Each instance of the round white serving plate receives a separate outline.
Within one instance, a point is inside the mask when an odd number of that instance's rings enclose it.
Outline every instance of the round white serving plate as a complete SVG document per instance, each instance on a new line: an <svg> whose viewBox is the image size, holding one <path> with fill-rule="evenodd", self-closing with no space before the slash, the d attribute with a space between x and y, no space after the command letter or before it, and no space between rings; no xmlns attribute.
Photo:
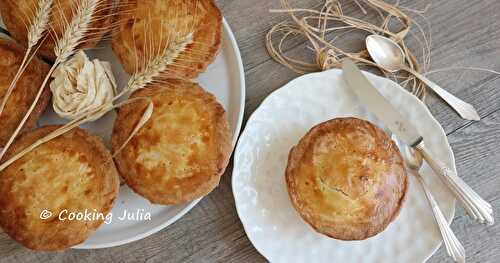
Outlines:
<svg viewBox="0 0 500 263"><path fill-rule="evenodd" d="M317 124L336 117L356 117L369 120L382 127L381 123L363 107L357 98L344 82L340 70L335 69L329 71L305 75L294 80L270 95L253 114L249 120L236 148L232 181L237 210L248 237L259 252L271 262L357 262L423 262L437 250L441 243L441 237L422 189L414 177L410 175L410 187L407 198L399 215L383 232L371 238L361 241L342 241L329 238L314 231L299 215L292 206L287 192L284 175L289 151L310 128ZM396 83L369 73L364 73L378 89L401 113L415 124L424 138L432 153L455 170L453 153L442 128L422 102L402 88ZM424 165L421 171L437 200L446 218L450 223L454 215L455 199L428 166Z"/></svg>
<svg viewBox="0 0 500 263"><path fill-rule="evenodd" d="M113 216L110 224L104 224L83 243L73 248L80 249L93 249L111 247L121 245L142 239L157 232L173 223L184 215L196 205L201 199L187 203L173 206L153 205L147 200L136 194L124 184L120 189L119 195L111 212ZM223 41L221 50L215 60L197 80L204 88L216 96L218 101L223 105L226 110L233 136L233 145L235 145L242 124L245 101L245 89L244 70L236 40L228 24L224 18L223 23ZM87 51L88 56L111 62L119 87L124 87L129 77L112 51L109 43L103 43L103 48ZM82 127L100 136L108 147L113 124L116 115L113 111L94 122L82 125ZM67 122L56 115L49 106L37 125L59 124ZM135 220L120 220L125 211L139 215ZM144 220L146 213L151 213L151 220ZM143 220L138 219L141 216Z"/></svg>

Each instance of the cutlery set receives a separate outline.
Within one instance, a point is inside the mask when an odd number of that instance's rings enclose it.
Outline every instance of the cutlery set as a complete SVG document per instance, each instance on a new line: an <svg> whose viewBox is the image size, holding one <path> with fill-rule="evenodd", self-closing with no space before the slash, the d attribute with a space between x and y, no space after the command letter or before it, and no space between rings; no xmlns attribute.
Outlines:
<svg viewBox="0 0 500 263"><path fill-rule="evenodd" d="M368 80L351 60L345 59L342 64L344 80L365 106L371 112L393 133L393 138L398 145L407 165L414 173L423 186L424 191L433 211L449 255L457 262L465 262L465 253L463 247L454 235L430 192L418 172L424 159L432 169L457 198L469 216L477 222L490 225L494 223L493 213L491 205L483 199L472 189L451 169L447 165L435 158L425 145L424 140L418 131L410 121L400 114ZM373 59L386 69L390 65L389 70L406 69L406 68L390 61L397 61L390 57L399 53L393 51L383 52L381 48L390 46L384 37L376 36L370 36L367 40L368 48ZM462 101L448 93L443 93L441 88L425 79L423 80L440 95L444 94L443 98L463 117L467 119L480 119L473 107ZM456 105L469 105L464 108ZM462 103L455 104L458 100Z"/></svg>

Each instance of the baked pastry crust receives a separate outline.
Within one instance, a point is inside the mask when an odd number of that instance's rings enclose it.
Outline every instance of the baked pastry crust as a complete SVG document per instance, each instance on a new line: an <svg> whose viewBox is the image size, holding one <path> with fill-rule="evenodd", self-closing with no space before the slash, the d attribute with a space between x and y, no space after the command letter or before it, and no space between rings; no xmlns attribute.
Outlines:
<svg viewBox="0 0 500 263"><path fill-rule="evenodd" d="M38 2L41 0L24 0L20 1L6 0L0 0L0 11L3 21L12 37L26 48L28 44L27 34L28 32L26 26L30 24L34 20L35 14L34 10L38 10ZM87 34L93 36L80 48L90 48L95 47L102 37L110 27L113 19L111 16L113 9L113 0L107 0L97 7L98 11L94 17L101 17L101 19L97 19L91 23L90 28L94 28ZM78 0L54 0L49 21L54 32L60 37L64 33L65 20L71 21L73 14L73 10L78 2ZM54 48L56 42L54 38L49 36L42 44L38 52L43 57L51 61L55 60Z"/></svg>
<svg viewBox="0 0 500 263"><path fill-rule="evenodd" d="M49 66L44 62L35 56L27 67L9 98L0 118L1 129L0 130L0 148L5 145L27 112L33 101L45 77L49 70ZM25 50L13 41L0 37L0 102L2 101L7 91L10 84L22 62ZM48 84L44 89L42 94L37 104L23 127L23 131L32 129L50 101L51 95Z"/></svg>
<svg viewBox="0 0 500 263"><path fill-rule="evenodd" d="M134 93L131 98L147 97L153 101L154 109L151 118L116 156L115 161L122 177L133 190L153 203L160 204L175 204L194 200L208 194L217 186L228 163L231 152L231 134L225 112L222 106L218 103L213 95L205 91L197 84L183 80L166 80L159 86L150 86ZM112 141L113 152L117 150L126 140L142 116L147 105L145 101L126 105L120 108L113 130Z"/></svg>
<svg viewBox="0 0 500 263"><path fill-rule="evenodd" d="M375 235L384 230L391 221L398 215L406 194L408 186L408 180L403 160L396 145L383 130L366 121L354 118L338 118L319 124L311 129L290 152L286 173L286 181L289 194L293 205L303 219L318 232L336 239L347 240L361 240Z"/></svg>
<svg viewBox="0 0 500 263"><path fill-rule="evenodd" d="M119 25L113 35L112 44L113 50L120 60L125 70L130 74L134 73L137 65L139 70L143 68L143 61L151 58L151 50L157 51L173 41L175 35L184 36L193 31L193 41L166 70L171 77L190 79L197 77L215 58L221 46L222 18L220 11L212 0L126 0L123 9L128 9L117 18Z"/></svg>
<svg viewBox="0 0 500 263"><path fill-rule="evenodd" d="M0 225L9 236L26 247L35 250L60 250L68 248L83 242L95 230L102 224L104 220L59 220L59 214L65 209L71 212L82 212L86 209L90 212L99 212L105 215L110 211L118 194L119 186L119 177L110 154L98 138L78 127L38 147L5 169L0 174ZM47 126L24 134L17 139L4 158L6 160L29 145L61 126ZM52 211L52 216L45 220L40 219L41 212L45 210Z"/></svg>

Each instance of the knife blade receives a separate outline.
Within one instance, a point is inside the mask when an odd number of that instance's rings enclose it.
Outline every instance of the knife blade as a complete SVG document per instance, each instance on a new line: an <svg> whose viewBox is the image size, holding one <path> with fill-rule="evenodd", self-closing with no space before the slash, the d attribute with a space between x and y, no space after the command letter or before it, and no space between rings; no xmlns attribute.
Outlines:
<svg viewBox="0 0 500 263"><path fill-rule="evenodd" d="M348 85L355 93L364 105L373 113L405 144L411 146L416 150L420 152L431 168L456 196L471 218L481 223L490 224L494 224L492 205L483 199L458 176L455 171L451 169L442 162L433 157L425 145L423 139L414 126L405 119L398 111L370 82L361 72L352 61L345 59L342 64L343 73L344 79Z"/></svg>
<svg viewBox="0 0 500 263"><path fill-rule="evenodd" d="M351 60L345 59L342 64L344 79L350 88L355 92L357 96L368 109L373 113L394 133L395 133L402 142L413 147L419 144L422 140L422 138L414 126L410 123L398 111L370 82Z"/></svg>

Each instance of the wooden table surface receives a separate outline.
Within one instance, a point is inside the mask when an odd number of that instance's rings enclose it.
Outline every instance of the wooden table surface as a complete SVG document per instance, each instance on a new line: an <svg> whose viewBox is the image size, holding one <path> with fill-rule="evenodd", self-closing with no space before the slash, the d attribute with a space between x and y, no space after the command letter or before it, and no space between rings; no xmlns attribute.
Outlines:
<svg viewBox="0 0 500 263"><path fill-rule="evenodd" d="M0 234L0 262L88 262L92 263L105 262L265 262L264 258L255 250L246 236L236 212L231 187L231 176L232 166L230 164L218 188L205 198L185 216L169 227L145 239L115 248L95 250L72 250L56 253L31 252L12 241L4 234ZM470 122L461 119L441 101L431 96L427 101L432 112L448 134L449 141L454 151L459 175L493 205L499 222L500 199L500 81L492 74L458 70L432 74L431 78L454 94L475 105L483 119L479 122ZM442 0L434 2L425 15L431 24L432 40L432 69L465 66L482 67L500 71L500 0ZM297 76L293 72L271 60L264 47L264 36L272 25L283 20L287 15L270 15L267 10L279 7L279 0L218 0L218 4L237 37L246 71L246 117L248 117L268 94ZM452 228L465 247L469 262L500 262L500 223L487 227L472 223L458 205ZM401 0L401 5L410 8L423 9L430 1ZM428 262L449 262L445 249L441 247ZM312 7L322 0L292 0L292 5L299 7ZM300 42L286 51L290 54L305 52L305 44Z"/></svg>

